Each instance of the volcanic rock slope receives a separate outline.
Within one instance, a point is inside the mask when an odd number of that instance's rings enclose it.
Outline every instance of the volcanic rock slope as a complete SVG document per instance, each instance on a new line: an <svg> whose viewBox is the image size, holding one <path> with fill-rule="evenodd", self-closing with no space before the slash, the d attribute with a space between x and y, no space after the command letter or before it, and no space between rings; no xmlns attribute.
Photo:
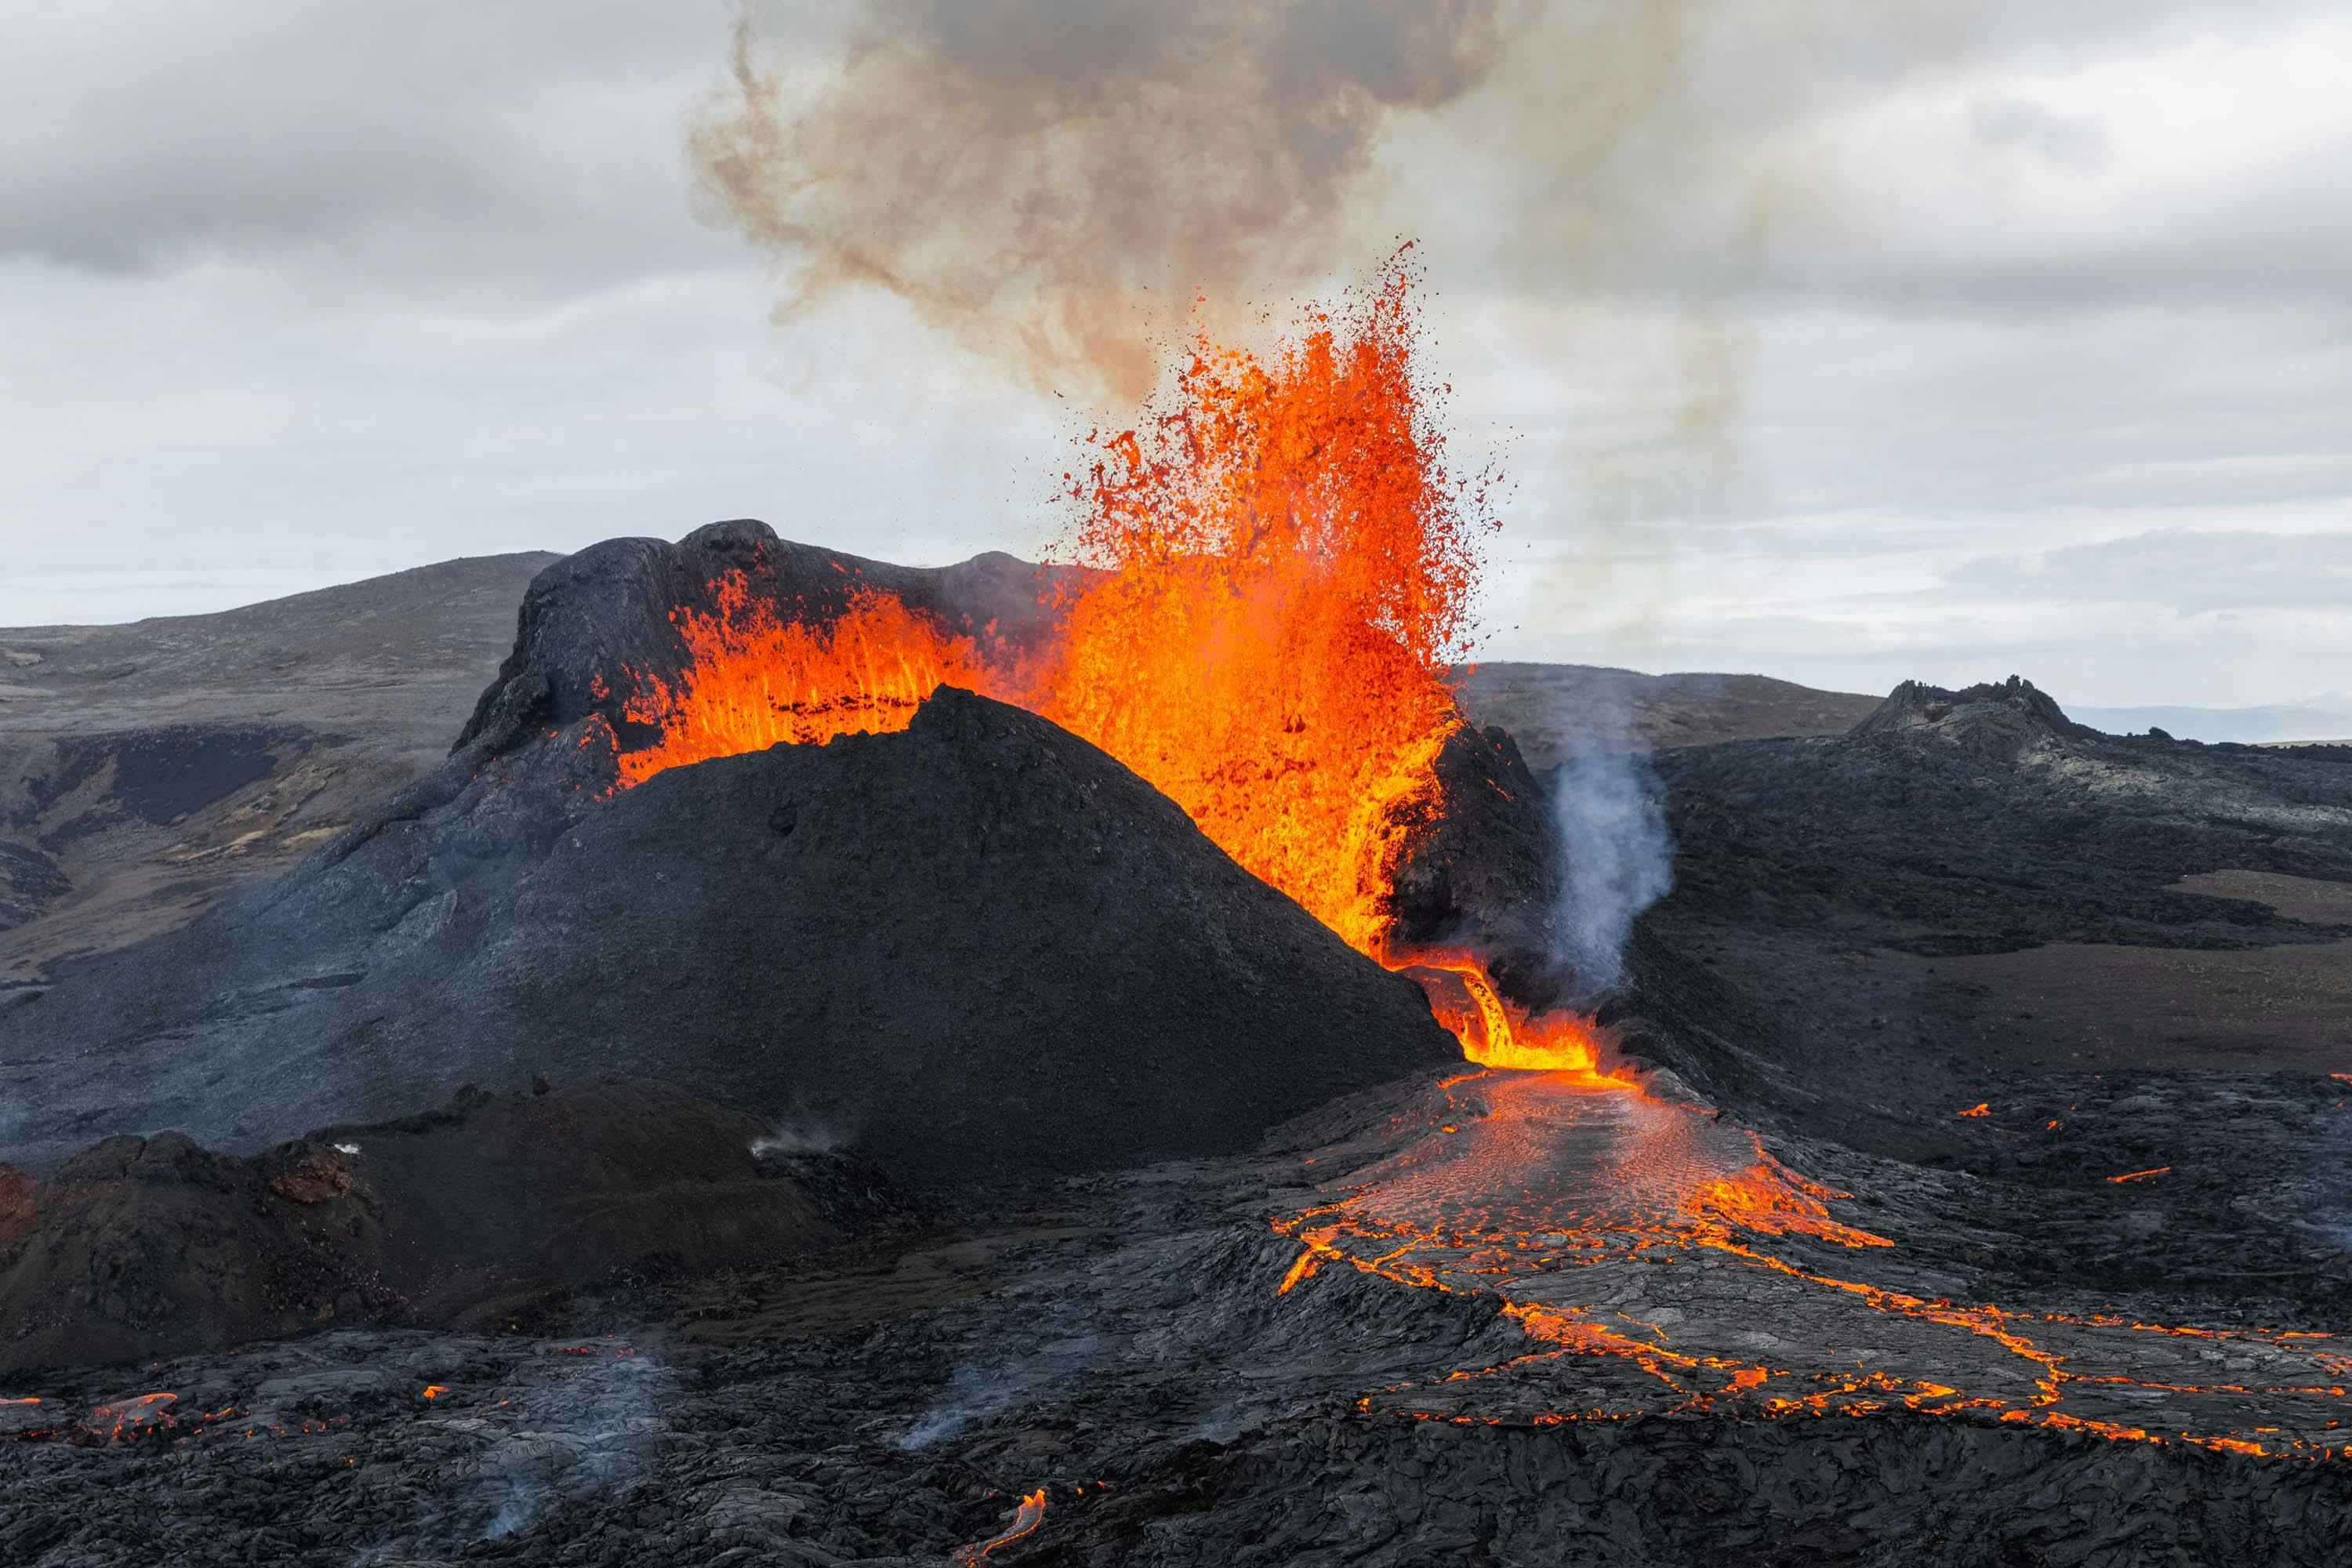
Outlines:
<svg viewBox="0 0 2352 1568"><path fill-rule="evenodd" d="M456 728L512 640L516 605L530 578L557 557L529 553L455 561L215 615L152 619L124 626L0 628L0 989L51 976L86 958L185 923L227 889L278 872L325 843L387 794L438 766Z"/></svg>
<svg viewBox="0 0 2352 1568"><path fill-rule="evenodd" d="M971 589L972 615L1017 637L1022 624L983 593L1001 562L918 574L783 544L761 524L707 528L681 544L616 541L551 566L531 587L516 649L448 762L285 877L226 903L192 926L100 961L0 1010L0 1059L9 1063L0 1145L17 1163L45 1168L99 1135L173 1127L228 1149L251 1149L328 1121L399 1115L459 1087L653 1074L746 1111L830 1122L897 1178L920 1184L1242 1148L1265 1126L1342 1091L1459 1058L1412 981L1387 974L1224 856L1170 802L1100 752L1040 719L971 694L943 689L903 732L720 759L614 795L612 742L629 671L677 674L685 656L668 611L740 569L773 602L821 605L867 582L928 607Z"/></svg>
<svg viewBox="0 0 2352 1568"><path fill-rule="evenodd" d="M1956 692L1906 683L1847 737L1733 742L1657 753L1676 849L1676 886L1637 931L1634 992L1609 1010L1653 1056L1758 1126L1822 1142L1810 1173L1840 1182L1843 1149L1962 1178L1938 1202L1949 1225L1978 1229L2011 1290L2163 1291L2172 1314L2340 1329L2352 1312L2352 1112L2345 1109L2352 1031L2352 749L2273 750L2105 735L2072 723L2050 696L2015 678Z"/></svg>
<svg viewBox="0 0 2352 1568"><path fill-rule="evenodd" d="M1871 713L1879 700L1870 696L1817 689L1764 676L1690 672L1655 676L1611 668L1509 661L1484 661L1461 671L1463 705L1479 722L1509 731L1532 766L1548 771L1564 762L1574 744L1621 744L1635 737L1646 747L1659 749L1764 738L1843 734Z"/></svg>
<svg viewBox="0 0 2352 1568"><path fill-rule="evenodd" d="M1730 915L1768 905L1780 924L1831 928L1926 954L1998 952L2061 940L2217 948L2328 937L2259 906L2172 888L2182 876L2236 868L2322 880L2352 880L2352 749L2315 747L2288 751L2105 735L2072 722L2048 695L2016 679L1957 693L1908 682L1844 737L1749 742L1669 752L1659 758L1679 852L1677 900L1691 911Z"/></svg>
<svg viewBox="0 0 2352 1568"><path fill-rule="evenodd" d="M247 1159L205 1151L182 1133L109 1138L75 1156L47 1184L14 1184L12 1211L0 1217L0 1377L44 1367L131 1362L297 1334L334 1321L436 1326L512 1322L568 1289L623 1270L700 1274L832 1247L901 1205L887 1184L851 1157L772 1139L761 1122L653 1081L613 1081L499 1097L467 1089L441 1109L386 1123L330 1128Z"/></svg>

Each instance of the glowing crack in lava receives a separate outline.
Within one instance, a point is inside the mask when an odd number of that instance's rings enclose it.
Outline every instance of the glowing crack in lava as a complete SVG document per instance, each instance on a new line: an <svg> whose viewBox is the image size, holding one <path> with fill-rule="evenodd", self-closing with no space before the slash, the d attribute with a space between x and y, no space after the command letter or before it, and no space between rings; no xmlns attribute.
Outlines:
<svg viewBox="0 0 2352 1568"><path fill-rule="evenodd" d="M1833 1217L1828 1205L1847 1196L1815 1185L1771 1159L1755 1135L1697 1110L1575 1073L1487 1071L1452 1079L1393 1130L1385 1153L1327 1191L1331 1200L1274 1225L1304 1247L1277 1291L1288 1295L1335 1264L1421 1289L1494 1297L1535 1342L1529 1353L1497 1366L1459 1368L1440 1382L1387 1389L1359 1402L1366 1411L1476 1424L1622 1419L1640 1415L1740 1410L1768 1417L1914 1411L2254 1454L2352 1455L2345 1426L2352 1359L2330 1334L2173 1328L2107 1316L2013 1312L1850 1279L1859 1266L1895 1256L1887 1240Z"/></svg>

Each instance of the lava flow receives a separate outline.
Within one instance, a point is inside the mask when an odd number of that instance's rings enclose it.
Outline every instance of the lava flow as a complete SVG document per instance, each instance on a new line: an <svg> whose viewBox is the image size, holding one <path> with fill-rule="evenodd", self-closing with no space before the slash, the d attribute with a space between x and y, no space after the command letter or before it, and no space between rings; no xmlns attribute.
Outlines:
<svg viewBox="0 0 2352 1568"><path fill-rule="evenodd" d="M1476 1424L1622 1419L1643 1414L1743 1410L1768 1417L1904 1410L2027 1424L2119 1440L2180 1443L2233 1452L2319 1456L2342 1452L2352 1360L2327 1334L2174 1328L2108 1317L2013 1312L1855 1280L1834 1258L1893 1255L1889 1241L1832 1216L1828 1205L1846 1198L1787 1170L1750 1133L1700 1111L1571 1072L1485 1071L1448 1080L1418 1115L1401 1119L1389 1154L1327 1189L1331 1200L1274 1225L1303 1247L1276 1292L1288 1295L1333 1264L1417 1288L1495 1298L1538 1347L1500 1365L1458 1369L1440 1384L1391 1388L1360 1402L1364 1410ZM2146 1413L2160 1398L2176 1417L2168 1430L2152 1426Z"/></svg>
<svg viewBox="0 0 2352 1568"><path fill-rule="evenodd" d="M1462 1041L1466 1058L1486 1067L1567 1073L1589 1087L1629 1087L1621 1080L1600 1074L1598 1039L1587 1019L1561 1010L1533 1016L1504 1001L1479 960L1465 952L1402 949L1381 954L1390 966L1420 980L1435 1016Z"/></svg>
<svg viewBox="0 0 2352 1568"><path fill-rule="evenodd" d="M1013 1520L1004 1531L989 1540L959 1548L951 1560L961 1568L974 1568L997 1549L1034 1532L1042 1522L1047 1507L1046 1492L1041 1489L1022 1496Z"/></svg>

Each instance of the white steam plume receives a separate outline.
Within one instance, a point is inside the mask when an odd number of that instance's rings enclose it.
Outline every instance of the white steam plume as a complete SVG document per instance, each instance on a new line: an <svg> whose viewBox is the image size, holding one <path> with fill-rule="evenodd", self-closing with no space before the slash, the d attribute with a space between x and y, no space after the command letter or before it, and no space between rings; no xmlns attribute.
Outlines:
<svg viewBox="0 0 2352 1568"><path fill-rule="evenodd" d="M1589 689L1574 697L1561 724L1566 757L1554 780L1554 811L1564 867L1562 900L1555 925L1561 942L1560 957L1573 972L1580 993L1589 998L1613 988L1625 979L1624 951L1634 920L1672 887L1672 846L1662 806L1662 787L1649 763L1649 749L1619 697Z"/></svg>

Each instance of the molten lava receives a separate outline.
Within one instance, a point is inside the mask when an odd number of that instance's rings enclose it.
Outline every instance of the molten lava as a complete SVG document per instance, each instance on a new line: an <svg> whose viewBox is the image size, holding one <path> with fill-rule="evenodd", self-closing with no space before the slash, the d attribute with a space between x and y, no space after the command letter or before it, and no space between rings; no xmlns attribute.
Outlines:
<svg viewBox="0 0 2352 1568"><path fill-rule="evenodd" d="M1046 1492L1041 1488L1022 1497L1013 1520L1004 1531L989 1540L960 1548L954 1552L952 1560L958 1568L974 1568L996 1549L1032 1533L1042 1522L1047 1505Z"/></svg>
<svg viewBox="0 0 2352 1568"><path fill-rule="evenodd" d="M618 754L620 786L631 786L667 768L787 743L821 743L838 734L903 731L922 701L942 684L977 685L980 672L970 639L953 637L888 594L861 594L828 626L780 621L767 604L751 599L743 574L732 572L716 583L716 615L682 608L672 614L691 658L676 689L656 675L631 673L638 683L624 710L630 720L660 726L660 739L650 746Z"/></svg>
<svg viewBox="0 0 2352 1568"><path fill-rule="evenodd" d="M1558 1012L1531 1016L1503 1000L1477 958L1465 952L1406 950L1385 954L1391 967L1420 979L1435 1016L1463 1042L1465 1058L1486 1067L1569 1073L1593 1084L1624 1085L1599 1074L1599 1045L1588 1021L1570 1013Z"/></svg>
<svg viewBox="0 0 2352 1568"><path fill-rule="evenodd" d="M1170 394L1149 406L1138 428L1096 438L1093 461L1070 485L1081 515L1072 541L1076 557L1104 573L1066 606L1060 640L1029 695L1036 710L1109 752L1171 797L1236 861L1295 899L1360 951L1377 953L1390 931L1393 878L1415 829L1436 807L1435 760L1461 719L1448 671L1471 648L1470 605L1487 516L1485 479L1453 476L1415 358L1420 331L1402 252L1371 289L1339 311L1314 311L1304 332L1266 359L1198 341Z"/></svg>
<svg viewBox="0 0 2352 1568"><path fill-rule="evenodd" d="M1396 1117L1391 1153L1324 1188L1328 1200L1272 1225L1304 1247L1276 1289L1286 1296L1335 1263L1412 1288L1493 1297L1539 1348L1492 1367L1453 1371L1438 1383L1396 1385L1358 1400L1359 1410L1467 1424L1612 1420L1652 1413L1748 1411L1769 1418L1905 1410L2036 1426L2113 1440L2183 1444L2244 1455L2352 1455L2340 1438L2352 1362L2326 1334L2168 1327L2107 1316L2024 1312L1925 1296L1849 1277L1827 1259L1893 1256L1889 1241L1832 1217L1827 1205L1844 1199L1774 1161L1754 1134L1688 1108L1566 1072L1483 1071L1436 1085L1419 1111ZM1550 1384L1589 1404L1528 1405L1550 1380L1538 1368L1569 1357L1601 1359ZM2178 1396L2174 1426L2158 1430L2145 1417L2151 1395Z"/></svg>

